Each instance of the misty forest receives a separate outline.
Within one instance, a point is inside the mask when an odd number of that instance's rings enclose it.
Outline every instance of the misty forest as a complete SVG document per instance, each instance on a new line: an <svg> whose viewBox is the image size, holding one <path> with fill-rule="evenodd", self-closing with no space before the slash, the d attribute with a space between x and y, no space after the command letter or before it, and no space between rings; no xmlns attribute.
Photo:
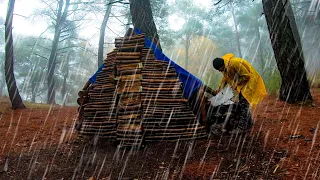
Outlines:
<svg viewBox="0 0 320 180"><path fill-rule="evenodd" d="M320 1L316 0L27 0L0 0L0 179L210 179L320 179L320 158L319 123L320 117Z"/></svg>

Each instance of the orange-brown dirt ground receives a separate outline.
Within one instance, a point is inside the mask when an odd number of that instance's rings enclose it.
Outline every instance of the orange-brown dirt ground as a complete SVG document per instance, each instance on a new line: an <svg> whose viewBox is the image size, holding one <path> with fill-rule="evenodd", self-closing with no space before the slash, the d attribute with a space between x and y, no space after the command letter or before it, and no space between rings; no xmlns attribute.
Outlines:
<svg viewBox="0 0 320 180"><path fill-rule="evenodd" d="M320 179L319 169L320 165L319 159L320 151L319 129L320 115L320 89L313 88L312 93L316 107L308 105L288 104L278 101L276 97L269 96L257 107L254 113L255 124L252 132L240 136L221 136L192 141L158 142L147 143L142 149L119 149L114 143L102 140L79 138L73 128L77 113L77 107L52 106L44 104L35 104L27 103L27 109L21 110L11 110L8 98L0 98L0 179L88 179L92 177L99 179Z"/></svg>

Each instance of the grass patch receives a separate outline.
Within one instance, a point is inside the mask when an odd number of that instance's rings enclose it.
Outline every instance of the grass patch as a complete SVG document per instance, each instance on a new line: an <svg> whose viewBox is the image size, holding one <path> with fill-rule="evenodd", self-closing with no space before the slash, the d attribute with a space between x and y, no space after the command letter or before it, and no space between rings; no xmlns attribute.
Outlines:
<svg viewBox="0 0 320 180"><path fill-rule="evenodd" d="M38 103L34 103L26 101L24 101L25 106L29 109L50 109L51 105L51 104ZM57 105L52 105L55 106Z"/></svg>

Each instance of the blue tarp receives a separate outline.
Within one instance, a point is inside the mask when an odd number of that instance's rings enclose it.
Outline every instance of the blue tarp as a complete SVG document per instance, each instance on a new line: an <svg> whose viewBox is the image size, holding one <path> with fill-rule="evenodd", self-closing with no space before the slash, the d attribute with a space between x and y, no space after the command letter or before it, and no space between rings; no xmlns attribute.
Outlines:
<svg viewBox="0 0 320 180"><path fill-rule="evenodd" d="M157 60L161 60L167 62L168 62L172 65L173 65L179 77L180 82L182 82L183 92L184 96L189 99L193 92L203 84L202 81L177 64L173 61L172 61L164 54L162 52L150 39L146 37L145 40L145 47L147 48L151 48ZM96 76L99 71L101 71L104 66L105 65L101 65L98 70L89 80L93 84L96 80ZM135 28L134 30L136 34L140 34L142 33L139 29Z"/></svg>

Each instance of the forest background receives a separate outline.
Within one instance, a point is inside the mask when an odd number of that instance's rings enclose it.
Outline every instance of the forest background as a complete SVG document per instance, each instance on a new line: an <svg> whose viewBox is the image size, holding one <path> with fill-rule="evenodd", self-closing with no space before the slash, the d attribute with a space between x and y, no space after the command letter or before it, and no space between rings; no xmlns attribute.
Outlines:
<svg viewBox="0 0 320 180"><path fill-rule="evenodd" d="M261 1L244 0L224 1L218 4L216 0L150 0L154 20L157 27L162 49L166 55L193 74L205 82L209 87L216 88L221 76L217 71L213 70L211 63L215 57L219 57L226 53L232 53L247 60L253 64L262 76L270 94L277 94L280 87L281 79L274 56ZM104 38L104 55L114 48L114 38L123 36L128 28L132 26L129 5L129 1L101 0L97 1L79 0L71 0L66 19L62 25L58 46L54 75L56 95L55 102L59 104L76 105L77 93L98 68L99 42L100 32L102 23L106 23ZM40 103L46 102L48 89L47 80L48 65L54 36L55 25L58 15L58 0L17 0L15 4L13 27L15 71L18 88L23 100ZM301 38L308 78L311 85L319 83L320 63L319 58L320 40L319 7L312 5L313 1L305 0L292 0L291 4ZM4 37L5 30L4 26L7 6L7 0L0 0L0 68L4 69L5 42ZM4 75L4 71L0 71L0 95L7 95Z"/></svg>

